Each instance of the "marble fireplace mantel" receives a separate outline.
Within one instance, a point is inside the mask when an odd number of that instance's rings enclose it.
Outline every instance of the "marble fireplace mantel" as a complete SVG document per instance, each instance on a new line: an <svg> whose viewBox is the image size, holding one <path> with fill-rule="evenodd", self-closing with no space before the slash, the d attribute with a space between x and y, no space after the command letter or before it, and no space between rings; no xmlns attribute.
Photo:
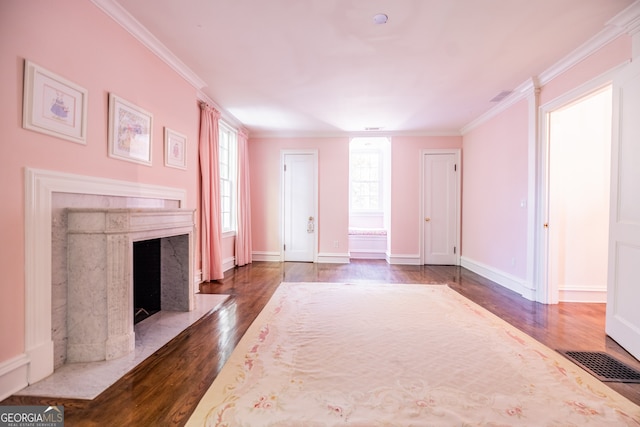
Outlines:
<svg viewBox="0 0 640 427"><path fill-rule="evenodd" d="M114 359L132 352L135 347L133 312L133 242L161 238L161 310L190 311L194 309L194 266L194 211L183 209L118 209L68 208L67 212L68 266L67 326L68 330L67 362L85 362Z"/></svg>

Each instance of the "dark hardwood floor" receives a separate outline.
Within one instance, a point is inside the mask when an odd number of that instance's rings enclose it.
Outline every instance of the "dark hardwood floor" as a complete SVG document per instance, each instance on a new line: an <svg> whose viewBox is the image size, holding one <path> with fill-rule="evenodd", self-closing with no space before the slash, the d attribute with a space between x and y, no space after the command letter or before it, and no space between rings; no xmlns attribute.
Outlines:
<svg viewBox="0 0 640 427"><path fill-rule="evenodd" d="M12 396L2 401L0 405L64 405L66 426L151 426L184 425L202 396L216 377L239 340L281 282L359 282L382 283L447 283L454 289L553 349L572 350L604 351L640 370L640 363L604 333L605 305L568 303L549 306L529 301L510 291L463 268L452 266L408 266L388 265L385 261L356 260L348 264L277 263L258 262L228 271L220 282L202 284L201 291L207 293L219 293L231 295L222 308L205 316L166 345L96 398L90 401L53 398ZM612 388L640 405L640 384L606 383Z"/></svg>

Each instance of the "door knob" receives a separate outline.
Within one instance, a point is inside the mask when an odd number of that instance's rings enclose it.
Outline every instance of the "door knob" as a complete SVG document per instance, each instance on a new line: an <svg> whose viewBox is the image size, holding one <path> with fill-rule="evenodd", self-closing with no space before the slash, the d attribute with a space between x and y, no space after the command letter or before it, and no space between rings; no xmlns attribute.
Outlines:
<svg viewBox="0 0 640 427"><path fill-rule="evenodd" d="M425 220L427 222L429 222L431 219L432 218L426 217Z"/></svg>

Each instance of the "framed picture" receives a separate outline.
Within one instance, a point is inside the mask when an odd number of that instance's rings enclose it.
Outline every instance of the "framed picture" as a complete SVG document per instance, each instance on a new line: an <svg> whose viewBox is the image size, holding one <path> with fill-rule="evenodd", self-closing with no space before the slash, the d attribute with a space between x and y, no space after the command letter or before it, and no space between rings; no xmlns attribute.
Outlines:
<svg viewBox="0 0 640 427"><path fill-rule="evenodd" d="M153 118L152 114L129 102L111 93L109 95L109 106L108 153L110 157L138 163L151 166L152 162L152 134Z"/></svg>
<svg viewBox="0 0 640 427"><path fill-rule="evenodd" d="M87 105L88 91L82 87L63 78L25 59L23 99L23 128L65 139L82 144L86 144L87 126Z"/></svg>
<svg viewBox="0 0 640 427"><path fill-rule="evenodd" d="M165 127L164 131L165 153L165 166L173 167L182 169L186 169L186 136Z"/></svg>

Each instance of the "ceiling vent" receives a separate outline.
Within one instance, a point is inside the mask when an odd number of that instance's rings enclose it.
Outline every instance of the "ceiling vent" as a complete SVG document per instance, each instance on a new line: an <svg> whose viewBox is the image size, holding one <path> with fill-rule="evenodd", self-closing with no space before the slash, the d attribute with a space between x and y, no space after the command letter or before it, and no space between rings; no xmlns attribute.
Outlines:
<svg viewBox="0 0 640 427"><path fill-rule="evenodd" d="M501 101L512 93L514 91L508 90L504 90L499 93L493 98L489 101L492 102L497 103Z"/></svg>

